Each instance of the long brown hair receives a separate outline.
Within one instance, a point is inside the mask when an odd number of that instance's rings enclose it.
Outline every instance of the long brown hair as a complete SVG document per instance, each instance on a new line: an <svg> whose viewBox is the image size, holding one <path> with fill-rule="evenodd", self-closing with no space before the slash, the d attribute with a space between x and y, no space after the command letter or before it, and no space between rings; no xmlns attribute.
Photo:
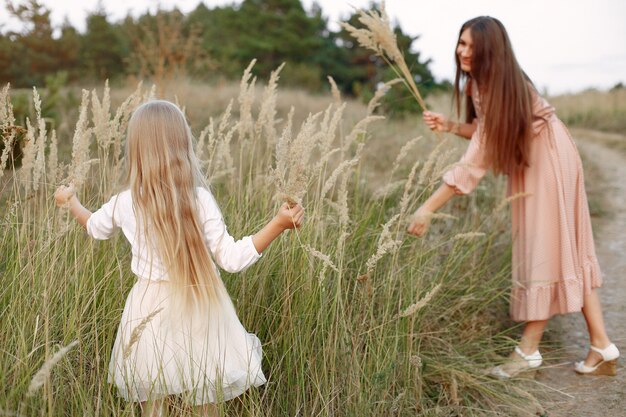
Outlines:
<svg viewBox="0 0 626 417"><path fill-rule="evenodd" d="M461 105L461 95L465 95L465 114L467 123L471 123L477 115L471 97L466 90L461 94L460 82L465 80L465 89L469 88L471 81L477 84L481 99L481 108L486 116L482 122L482 134L486 141L486 153L494 173L510 174L529 165L529 146L532 135L532 97L531 92L532 84L517 62L507 32L500 21L492 17L482 16L470 20L463 24L459 33L459 39L466 29L470 30L473 45L470 74L462 71L457 52L455 56L457 67L454 91L457 114L460 115Z"/></svg>
<svg viewBox="0 0 626 417"><path fill-rule="evenodd" d="M227 292L216 270L203 237L202 228L197 209L197 187L203 184L203 178L193 148L191 131L181 110L171 102L155 100L143 104L135 110L129 122L127 144L128 182L138 223L156 250L159 258L167 269L168 278L171 284L174 305L186 309L194 306L196 311L202 311L216 306L227 298Z"/></svg>

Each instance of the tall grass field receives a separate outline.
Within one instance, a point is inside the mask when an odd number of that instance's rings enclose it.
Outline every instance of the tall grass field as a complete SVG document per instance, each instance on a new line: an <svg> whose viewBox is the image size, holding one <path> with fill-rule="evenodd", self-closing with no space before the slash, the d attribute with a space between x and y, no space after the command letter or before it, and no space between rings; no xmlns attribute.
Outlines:
<svg viewBox="0 0 626 417"><path fill-rule="evenodd" d="M263 367L268 383L220 406L220 413L225 416L496 416L535 415L538 409L531 382L501 382L485 375L485 369L501 361L514 344L517 330L507 317L510 279L510 234L504 180L488 176L472 195L455 199L433 223L427 237L418 239L404 233L412 213L433 190L466 144L452 137L441 139L424 130L417 114L413 120L391 121L372 113L375 107L342 100L338 93L318 98L278 88L278 72L262 87L247 69L239 87L180 84L167 98L178 102L187 115L197 139L196 149L231 234L239 238L254 233L269 220L285 195L301 201L307 212L303 227L276 240L257 263L240 274L221 274L244 326L263 341ZM41 115L39 92L32 91L32 117L23 126L13 119L10 87L3 88L0 99L0 131L3 135L0 255L0 416L139 416L138 405L122 401L107 380L108 361L126 296L136 279L130 271L130 248L121 234L109 241L92 241L64 210L55 207L52 195L58 185L73 183L85 206L94 210L123 188L125 129L133 108L154 96L154 91L140 86L134 90L104 86L79 94L80 103L55 130ZM190 415L183 401L171 399L170 415ZM10 152L16 139L24 144L19 165Z"/></svg>

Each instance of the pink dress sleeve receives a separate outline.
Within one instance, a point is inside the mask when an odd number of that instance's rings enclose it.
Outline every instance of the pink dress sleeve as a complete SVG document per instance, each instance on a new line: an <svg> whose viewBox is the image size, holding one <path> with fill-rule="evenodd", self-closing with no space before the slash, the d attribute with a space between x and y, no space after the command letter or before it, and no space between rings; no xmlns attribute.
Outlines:
<svg viewBox="0 0 626 417"><path fill-rule="evenodd" d="M450 170L444 174L443 181L454 189L456 194L468 194L474 189L486 173L489 168L481 135L481 124L479 122L475 132L472 136L469 147L459 162Z"/></svg>

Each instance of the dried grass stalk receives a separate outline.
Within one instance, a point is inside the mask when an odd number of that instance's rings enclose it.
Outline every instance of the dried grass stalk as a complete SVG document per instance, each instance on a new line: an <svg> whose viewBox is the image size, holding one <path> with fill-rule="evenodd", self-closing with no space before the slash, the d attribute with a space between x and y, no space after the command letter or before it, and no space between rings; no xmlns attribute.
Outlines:
<svg viewBox="0 0 626 417"><path fill-rule="evenodd" d="M379 243L376 252L366 261L367 275L370 276L376 265L384 255L395 252L400 246L402 242L401 240L392 238L391 227L400 218L400 214L395 214L383 227L383 229L379 238Z"/></svg>
<svg viewBox="0 0 626 417"><path fill-rule="evenodd" d="M337 106L340 106L342 101L341 98L341 94L339 89L334 79L330 76L327 77L327 78L331 87L331 93L334 101Z"/></svg>
<svg viewBox="0 0 626 417"><path fill-rule="evenodd" d="M276 167L272 169L271 174L275 181L281 199L291 205L300 203L307 190L313 169L313 164L310 163L311 156L321 137L318 121L323 113L317 113L313 115L309 115L302 125L298 134L294 137L291 132L293 115L293 107L289 114L287 124L276 146Z"/></svg>
<svg viewBox="0 0 626 417"><path fill-rule="evenodd" d="M113 136L111 126L110 101L110 90L108 80L106 80L103 92L102 101L99 100L96 90L94 89L91 94L92 119L93 127L93 133L100 148L104 149L108 149L113 140Z"/></svg>
<svg viewBox="0 0 626 417"><path fill-rule="evenodd" d="M304 245L303 248L304 249L310 254L314 257L322 261L325 266L328 267L334 271L338 273L339 273L339 270L332 261L329 256L315 249L309 245Z"/></svg>
<svg viewBox="0 0 626 417"><path fill-rule="evenodd" d="M58 175L58 143L55 129L51 133L48 162L48 174L49 182L54 185L57 183Z"/></svg>
<svg viewBox="0 0 626 417"><path fill-rule="evenodd" d="M404 311L399 314L399 317L406 317L411 316L429 303L433 297L439 290L443 284L438 284L425 295L425 296L415 303L406 308Z"/></svg>
<svg viewBox="0 0 626 417"><path fill-rule="evenodd" d="M359 144L356 153L355 157L349 160L345 160L340 163L331 174L323 185L321 193L321 197L323 197L332 189L333 189L340 175L346 172L355 167L358 163L364 146L363 144Z"/></svg>
<svg viewBox="0 0 626 417"><path fill-rule="evenodd" d="M34 167L37 151L35 130L28 118L26 118L26 133L24 139L24 146L22 152L22 165L20 171L20 181L24 189L28 193L32 188L32 174Z"/></svg>
<svg viewBox="0 0 626 417"><path fill-rule="evenodd" d="M79 343L77 339L66 346L60 349L49 359L45 362L39 370L33 377L30 383L26 396L31 397L42 387L45 381L49 378L52 369L63 357L67 355L70 350Z"/></svg>
<svg viewBox="0 0 626 417"><path fill-rule="evenodd" d="M441 154L443 149L447 146L447 140L442 140L437 146L430 154L428 158L419 174L418 184L421 185L430 182L430 178L429 174L432 172L434 164L438 159Z"/></svg>
<svg viewBox="0 0 626 417"><path fill-rule="evenodd" d="M346 108L347 103L341 103L336 106L329 105L326 110L320 126L320 130L322 133L319 146L322 157L318 165L321 166L326 161L323 161L325 156L331 151L331 148L336 138L344 112Z"/></svg>
<svg viewBox="0 0 626 417"><path fill-rule="evenodd" d="M88 120L87 113L89 105L89 92L83 89L81 104L79 112L79 117L76 126L72 143L72 161L67 182L73 184L77 190L85 183L90 163L90 145L92 132L88 125Z"/></svg>
<svg viewBox="0 0 626 417"><path fill-rule="evenodd" d="M398 190L404 186L406 182L405 180L397 180L399 181L390 182L376 190L373 194L373 199L378 200L385 198Z"/></svg>
<svg viewBox="0 0 626 417"><path fill-rule="evenodd" d="M385 2L383 1L380 6L380 11L372 10L367 12L363 10L358 10L359 18L359 22L365 27L359 30L346 22L341 23L342 27L352 35L362 47L372 50L377 55L383 58L392 68L397 73L402 76L403 81L424 111L427 110L425 103L418 89L401 52L397 44L396 36L392 28L387 14L385 8Z"/></svg>
<svg viewBox="0 0 626 417"><path fill-rule="evenodd" d="M469 232L465 233L460 233L454 236L453 239L454 241L461 240L467 240L485 236L485 233L479 232Z"/></svg>
<svg viewBox="0 0 626 417"><path fill-rule="evenodd" d="M532 195L532 193L522 192L520 192L512 195L504 199L499 203L494 211L494 212L498 212L504 210L504 208L510 204L511 202L520 198L524 198Z"/></svg>
<svg viewBox="0 0 626 417"><path fill-rule="evenodd" d="M400 150L392 166L390 177L392 178L394 173L399 169L400 163L405 157L409 155L409 151L422 139L421 135L410 140L406 143L403 146Z"/></svg>
<svg viewBox="0 0 626 417"><path fill-rule="evenodd" d="M403 194L400 201L400 215L404 216L408 208L411 198L412 191L417 193L417 187L413 187L413 182L420 164L420 161L416 161L412 167L408 177L405 183Z"/></svg>
<svg viewBox="0 0 626 417"><path fill-rule="evenodd" d="M255 126L255 136L258 140L264 132L265 137L265 142L272 146L276 142L277 136L275 124L276 122L276 117L277 87L281 72L285 65L283 62L276 70L272 71L270 78L266 87L262 98L261 105Z"/></svg>
<svg viewBox="0 0 626 417"><path fill-rule="evenodd" d="M391 88L394 85L402 82L402 78L396 78L385 83L377 89L374 95L368 104L367 110L368 114L373 114L376 109L380 104L380 101L384 96Z"/></svg>
<svg viewBox="0 0 626 417"><path fill-rule="evenodd" d="M242 141L251 138L254 130L254 126L252 112L252 108L255 97L255 91L256 77L252 77L252 69L256 62L256 59L253 59L245 70L240 83L240 90L238 99L240 110L238 127L239 139Z"/></svg>
<svg viewBox="0 0 626 417"><path fill-rule="evenodd" d="M45 172L45 147L47 134L45 125L45 121L42 116L41 107L41 100L37 90L33 86L33 100L35 108L37 121L37 138L35 146L37 150L33 171L33 191L38 191L42 178Z"/></svg>
<svg viewBox="0 0 626 417"><path fill-rule="evenodd" d="M3 148L0 158L0 179L4 175L4 171L7 165L9 156L12 151L18 132L22 130L22 128L15 125L15 118L9 92L10 88L10 84L6 84L0 92L0 135L2 136Z"/></svg>
<svg viewBox="0 0 626 417"><path fill-rule="evenodd" d="M111 136L113 143L113 160L118 161L118 165L116 165L116 170L117 172L122 159L122 151L124 147L126 136L126 131L132 112L143 102L142 87L142 82L139 82L135 90L117 109L115 115L111 121L110 126Z"/></svg>
<svg viewBox="0 0 626 417"><path fill-rule="evenodd" d="M158 314L163 310L163 308L159 308L147 316L132 330L128 343L122 348L123 354L123 361L126 361L130 355L132 347L138 342L142 334L147 326L154 318Z"/></svg>

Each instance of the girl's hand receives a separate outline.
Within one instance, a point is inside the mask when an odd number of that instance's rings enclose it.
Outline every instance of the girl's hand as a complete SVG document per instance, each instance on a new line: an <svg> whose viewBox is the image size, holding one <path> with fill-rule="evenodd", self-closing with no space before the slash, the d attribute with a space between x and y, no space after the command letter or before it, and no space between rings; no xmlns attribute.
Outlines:
<svg viewBox="0 0 626 417"><path fill-rule="evenodd" d="M75 189L71 186L61 186L57 188L54 194L55 202L58 207L62 207L66 205L69 201L71 197L75 195Z"/></svg>
<svg viewBox="0 0 626 417"><path fill-rule="evenodd" d="M423 119L425 123L431 130L441 132L448 132L450 123L445 116L439 113L432 112L428 111L423 111Z"/></svg>
<svg viewBox="0 0 626 417"><path fill-rule="evenodd" d="M278 223L284 230L288 229L292 229L300 227L304 216L304 208L298 204L290 208L288 203L283 203L275 217L275 218Z"/></svg>
<svg viewBox="0 0 626 417"><path fill-rule="evenodd" d="M433 213L421 207L413 214L411 222L407 229L407 232L418 237L424 236L428 230Z"/></svg>

